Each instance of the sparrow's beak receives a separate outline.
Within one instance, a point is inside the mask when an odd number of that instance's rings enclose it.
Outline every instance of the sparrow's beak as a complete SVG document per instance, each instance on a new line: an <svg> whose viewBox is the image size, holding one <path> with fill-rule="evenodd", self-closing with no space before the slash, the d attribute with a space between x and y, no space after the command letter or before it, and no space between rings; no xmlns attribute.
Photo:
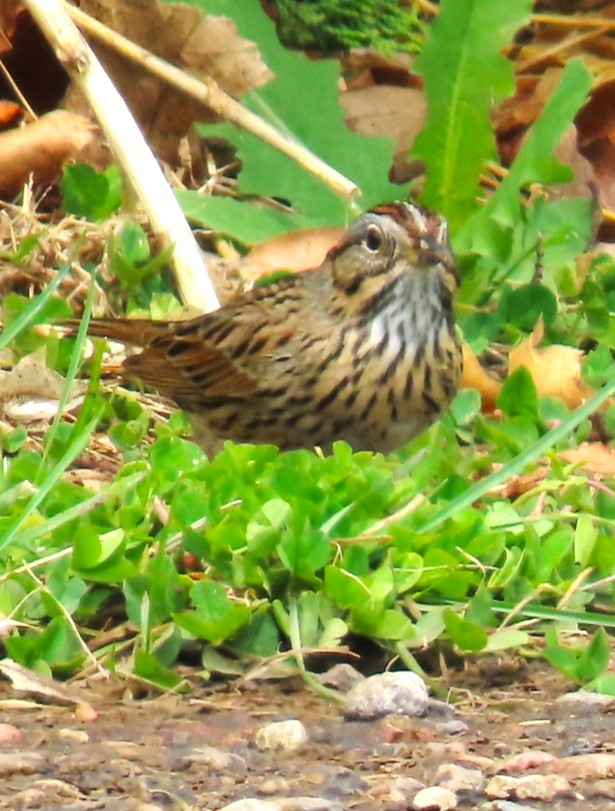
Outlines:
<svg viewBox="0 0 615 811"><path fill-rule="evenodd" d="M432 267L437 264L441 264L445 267L449 267L454 263L454 259L448 243L443 243L441 239L433 236L425 236L420 239L418 249L413 250L414 258L414 264L424 267Z"/></svg>

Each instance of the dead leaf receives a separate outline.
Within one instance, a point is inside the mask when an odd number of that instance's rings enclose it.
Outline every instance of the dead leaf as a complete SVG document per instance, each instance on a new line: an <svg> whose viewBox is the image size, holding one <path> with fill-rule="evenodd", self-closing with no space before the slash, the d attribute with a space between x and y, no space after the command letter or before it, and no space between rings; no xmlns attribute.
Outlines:
<svg viewBox="0 0 615 811"><path fill-rule="evenodd" d="M340 102L345 112L346 123L351 130L369 136L391 137L396 140L394 159L394 181L398 175L407 177L407 155L418 133L422 130L426 120L427 104L424 92L419 88L391 86L382 84L349 91L340 94Z"/></svg>
<svg viewBox="0 0 615 811"><path fill-rule="evenodd" d="M474 389L478 391L481 397L482 410L486 412L492 412L495 408L501 386L496 380L486 373L480 364L476 356L468 344L463 342L463 377L461 387Z"/></svg>
<svg viewBox="0 0 615 811"><path fill-rule="evenodd" d="M564 401L569 408L576 408L593 394L594 390L581 379L581 360L584 352L573 347L556 344L541 349L537 348L544 334L543 322L539 322L531 335L517 346L509 351L509 374L523 366L529 371L535 384L538 395L558 397Z"/></svg>
<svg viewBox="0 0 615 811"><path fill-rule="evenodd" d="M58 176L62 166L68 159L72 158L93 140L95 127L88 118L63 110L56 110L44 116L37 121L20 128L15 128L0 134L0 193L11 196L18 192L32 174L35 182L48 183Z"/></svg>
<svg viewBox="0 0 615 811"><path fill-rule="evenodd" d="M152 0L81 0L81 10L158 56L194 75L213 78L225 92L237 98L266 83L273 75L263 61L255 44L239 36L234 22L225 18L206 17L198 9L182 4L165 4ZM198 102L175 90L137 64L93 40L91 45L141 126L152 148L161 159L176 164L179 144L195 120L208 121L219 120ZM64 100L64 107L87 114L88 108L79 91L71 84ZM93 159L98 162L104 154L99 149Z"/></svg>
<svg viewBox="0 0 615 811"><path fill-rule="evenodd" d="M576 122L579 133L579 143L582 154L592 163L603 205L615 210L615 194L614 190L615 176L615 77L593 89L591 98L577 116Z"/></svg>
<svg viewBox="0 0 615 811"><path fill-rule="evenodd" d="M16 126L23 114L23 110L21 106L11 101L2 100L0 103L0 126L3 130Z"/></svg>
<svg viewBox="0 0 615 811"><path fill-rule="evenodd" d="M0 660L0 673L11 682L14 690L32 695L41 696L61 704L82 705L87 703L83 701L82 692L76 688L67 686L50 678L30 670L10 659Z"/></svg>
<svg viewBox="0 0 615 811"><path fill-rule="evenodd" d="M6 618L2 618L0 621L0 639L4 639L9 637L15 633L16 629L28 628L28 624L15 620ZM33 491L29 494L32 495L34 491L34 487L30 489Z"/></svg>
<svg viewBox="0 0 615 811"><path fill-rule="evenodd" d="M572 124L566 130L555 149L555 157L560 161L573 169L574 178L566 183L552 184L549 188L550 199L554 197L566 198L575 197L586 197L591 196L592 192L598 192L602 200L602 181L591 162L579 150L577 128Z"/></svg>
<svg viewBox="0 0 615 811"><path fill-rule="evenodd" d="M238 269L244 282L253 281L263 275L281 269L297 272L317 267L321 264L329 250L339 241L345 229L334 227L321 227L323 228L305 229L278 235L254 246L243 259Z"/></svg>
<svg viewBox="0 0 615 811"><path fill-rule="evenodd" d="M512 501L531 490L535 489L548 475L549 468L545 467L540 467L535 470L527 474L510 476L504 485L490 489L490 493L504 499Z"/></svg>
<svg viewBox="0 0 615 811"><path fill-rule="evenodd" d="M589 472L602 475L615 476L615 450L611 447L599 442L588 442L580 445L580 446L562 451L559 455L566 461L573 464L579 464L585 470Z"/></svg>
<svg viewBox="0 0 615 811"><path fill-rule="evenodd" d="M65 383L65 379L34 355L23 357L11 371L0 371L0 404L4 413L13 421L26 423L53 419L58 409L59 402ZM76 382L72 395L66 407L69 411L80 405L84 398L87 387L83 382Z"/></svg>

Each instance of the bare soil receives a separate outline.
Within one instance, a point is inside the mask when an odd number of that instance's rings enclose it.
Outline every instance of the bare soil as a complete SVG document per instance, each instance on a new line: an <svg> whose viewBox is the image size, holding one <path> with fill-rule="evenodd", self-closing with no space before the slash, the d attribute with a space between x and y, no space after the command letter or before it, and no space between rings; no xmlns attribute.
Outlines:
<svg viewBox="0 0 615 811"><path fill-rule="evenodd" d="M0 809L65 809L73 811L142 809L219 809L244 797L279 803L281 809L323 808L360 810L413 808L413 778L426 786L441 785L441 765L455 763L481 771L489 780L509 756L528 751L550 753L560 759L615 751L615 710L612 705L577 707L557 700L568 688L560 678L540 669L502 672L496 667L492 673L472 669L456 675L450 697L457 704L453 723L450 716L434 714L421 719L392 716L372 722L345 721L341 707L327 703L297 682L247 683L198 688L190 695L138 699L123 685L108 683L84 690L99 716L89 723L79 721L73 708L22 702L16 706L8 681L0 686L1 726L4 740L0 745ZM459 793L457 808L615 808L615 779L578 774L570 780L571 790L548 801L514 798L516 806L483 793ZM299 751L260 751L255 744L256 730L272 721L293 718L304 722L309 740ZM513 679L502 687L493 683Z"/></svg>

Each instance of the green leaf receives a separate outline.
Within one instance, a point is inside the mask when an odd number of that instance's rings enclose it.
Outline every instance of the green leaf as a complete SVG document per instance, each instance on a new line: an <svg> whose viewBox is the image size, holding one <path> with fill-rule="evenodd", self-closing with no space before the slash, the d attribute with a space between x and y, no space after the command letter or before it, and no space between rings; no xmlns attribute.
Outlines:
<svg viewBox="0 0 615 811"><path fill-rule="evenodd" d="M249 621L233 638L233 649L251 655L265 658L275 655L278 651L280 643L280 635L277 627L269 612L261 611L254 614Z"/></svg>
<svg viewBox="0 0 615 811"><path fill-rule="evenodd" d="M409 641L416 638L416 631L410 619L398 609L386 609L380 613L376 621L372 620L369 624L369 630L372 635L381 640L396 641ZM364 615L361 619L365 620ZM361 627L367 627L365 624Z"/></svg>
<svg viewBox="0 0 615 811"><path fill-rule="evenodd" d="M160 270L168 261L172 253L172 247L168 247L152 258L148 238L141 226L130 219L123 226L118 235L113 235L108 242L108 249L109 263L112 270L118 277L122 283L130 287L134 287L147 278Z"/></svg>
<svg viewBox="0 0 615 811"><path fill-rule="evenodd" d="M525 367L521 366L512 373L505 381L498 397L497 404L507 417L523 416L536 417L538 412L538 398L535 385L530 373Z"/></svg>
<svg viewBox="0 0 615 811"><path fill-rule="evenodd" d="M612 379L613 375L613 358L611 353L605 345L600 345L585 357L583 364L583 379L590 385L595 387L603 385Z"/></svg>
<svg viewBox="0 0 615 811"><path fill-rule="evenodd" d="M586 513L581 513L578 518L574 536L575 562L579 563L582 567L586 567L590 560L597 538L597 532L593 522L591 516Z"/></svg>
<svg viewBox="0 0 615 811"><path fill-rule="evenodd" d="M464 619L457 613L448 607L444 612L443 616L446 629L452 640L461 650L472 652L477 652L483 650L486 646L488 642L488 637L485 631L477 625Z"/></svg>
<svg viewBox="0 0 615 811"><path fill-rule="evenodd" d="M462 253L492 254L497 235L518 225L520 208L521 191L532 183L551 183L569 180L572 172L555 159L554 150L564 132L586 99L591 85L591 75L580 59L573 59L566 64L559 82L540 115L529 131L521 148L507 174L485 206L471 218L455 237L455 249Z"/></svg>
<svg viewBox="0 0 615 811"><path fill-rule="evenodd" d="M134 667L134 671L135 675L167 691L174 690L182 683L183 678L172 670L162 665L155 655L139 649L135 654Z"/></svg>
<svg viewBox="0 0 615 811"><path fill-rule="evenodd" d="M325 588L328 595L339 605L346 608L351 608L366 602L370 599L370 593L368 588L361 579L340 568L332 566L327 566L325 573Z"/></svg>
<svg viewBox="0 0 615 811"><path fill-rule="evenodd" d="M467 426L480 413L481 405L481 398L479 392L473 389L466 389L459 392L451 404L450 411L455 421L458 426Z"/></svg>
<svg viewBox="0 0 615 811"><path fill-rule="evenodd" d="M157 439L150 449L150 461L155 474L155 478L160 491L163 492L172 487L177 483L179 475L183 472L189 472L197 469L206 462L206 458L200 448L193 443L175 436L167 436Z"/></svg>
<svg viewBox="0 0 615 811"><path fill-rule="evenodd" d="M295 532L289 532L284 534L280 543L276 549L281 562L293 576L304 580L309 583L316 582L316 574L326 565L331 555L330 543L327 537L320 530L310 527L306 520Z"/></svg>
<svg viewBox="0 0 615 811"><path fill-rule="evenodd" d="M303 54L289 51L279 44L274 25L257 3L237 3L233 0L191 0L191 4L215 14L234 18L241 34L256 42L267 65L276 75L264 88L250 92L241 103L308 148L356 183L362 191L361 207L367 207L384 200L406 196L404 191L387 180L394 144L393 139L369 137L350 132L346 126L338 97L339 63L332 60L310 60ZM345 225L349 218L349 203L292 160L250 133L227 124L203 128L206 133L225 138L236 146L242 165L238 189L245 194L266 195L291 202L294 214L279 222L279 232L306 225ZM222 230L234 234L234 223L230 218Z"/></svg>
<svg viewBox="0 0 615 811"><path fill-rule="evenodd" d="M528 22L531 9L531 0L516 0L496 4L489 0L443 0L437 16L431 24L429 35L414 68L423 78L428 104L427 125L415 140L412 155L424 161L428 173L423 195L425 203L447 215L454 232L476 208L479 194L478 179L485 162L497 156L491 118L494 107L514 90L514 72L512 63L501 55L502 47L511 41L515 32Z"/></svg>
<svg viewBox="0 0 615 811"><path fill-rule="evenodd" d="M247 624L250 618L251 612L248 606L230 600L223 587L219 584L209 581L202 581L197 583L192 587L190 595L196 608L196 612L173 613L173 618L176 623L199 638L203 638L213 643L218 644L231 637Z"/></svg>
<svg viewBox="0 0 615 811"><path fill-rule="evenodd" d="M544 651L545 658L571 680L582 684L597 678L606 670L609 662L610 654L608 637L603 627L598 627L586 648L567 648L560 644L554 631L548 630L546 635L548 644Z"/></svg>
<svg viewBox="0 0 615 811"><path fill-rule="evenodd" d="M53 306L55 293L68 274L69 267L65 265L56 275L54 279L47 285L42 293L34 298L24 300L24 304L19 309L18 313L7 312L7 304L10 299L10 295L5 296L2 302L3 318L4 323L2 333L0 333L0 350L4 350L15 338L29 326L48 319L49 307Z"/></svg>
<svg viewBox="0 0 615 811"><path fill-rule="evenodd" d="M121 178L118 166L111 166L102 172L97 172L92 166L85 164L73 164L65 167L60 185L65 208L68 212L78 216L84 217L93 222L100 222L106 219L120 207L122 199Z"/></svg>
<svg viewBox="0 0 615 811"><path fill-rule="evenodd" d="M530 640L530 636L527 632L510 628L504 628L488 635L487 643L482 651L493 653L504 650L508 650L529 644Z"/></svg>
<svg viewBox="0 0 615 811"><path fill-rule="evenodd" d="M191 190L179 190L175 194L188 220L203 224L217 232L227 234L240 241L249 244L256 243L291 230L310 227L313 223L310 217L278 209L268 208L256 202L202 194Z"/></svg>
<svg viewBox="0 0 615 811"><path fill-rule="evenodd" d="M499 303L498 314L501 323L510 323L530 333L541 316L547 326L553 323L557 314L557 300L553 292L541 284L532 283L515 288L505 287Z"/></svg>
<svg viewBox="0 0 615 811"><path fill-rule="evenodd" d="M96 566L102 562L102 545L99 539L98 534L93 527L87 527L75 535L73 546L72 565L75 571L87 570Z"/></svg>
<svg viewBox="0 0 615 811"><path fill-rule="evenodd" d="M549 646L543 650L544 658L554 667L562 673L570 680L576 683L578 682L577 656L574 651L561 647L555 647Z"/></svg>
<svg viewBox="0 0 615 811"><path fill-rule="evenodd" d="M578 678L581 682L587 682L597 677L605 671L609 663L610 655L609 640L604 628L598 628L592 637L589 644L582 652L579 658L577 670Z"/></svg>
<svg viewBox="0 0 615 811"><path fill-rule="evenodd" d="M292 513L292 508L285 500L276 498L265 502L258 513L248 522L246 529L246 540L251 551L262 555L272 551L279 540L281 531L288 521Z"/></svg>
<svg viewBox="0 0 615 811"><path fill-rule="evenodd" d="M585 685L585 688L606 695L615 696L615 674L611 673L604 673L602 674Z"/></svg>

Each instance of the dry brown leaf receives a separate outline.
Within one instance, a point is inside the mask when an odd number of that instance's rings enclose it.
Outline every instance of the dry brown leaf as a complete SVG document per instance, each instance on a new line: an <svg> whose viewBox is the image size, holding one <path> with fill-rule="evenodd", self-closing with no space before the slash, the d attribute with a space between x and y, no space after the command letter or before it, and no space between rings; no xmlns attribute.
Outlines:
<svg viewBox="0 0 615 811"><path fill-rule="evenodd" d="M249 91L262 86L272 79L274 74L265 64L255 43L240 37L234 22L228 18L211 16L195 15L193 8L189 13L194 16L184 23L186 36L182 43L180 53L182 64L194 69L200 74L214 79L226 93L236 98L241 98ZM178 16L185 18L189 14L186 5L162 5L160 9L167 27L177 28Z"/></svg>
<svg viewBox="0 0 615 811"><path fill-rule="evenodd" d="M608 81L604 81L593 90L591 98L577 116L576 122L579 133L579 142L582 153L592 164L603 204L611 209L615 209L615 84L615 76Z"/></svg>
<svg viewBox="0 0 615 811"><path fill-rule="evenodd" d="M72 158L93 140L95 128L88 118L63 110L56 110L44 116L37 121L21 128L16 128L0 134L0 192L5 195L13 196L33 174L35 182L49 182L57 177L65 161Z"/></svg>
<svg viewBox="0 0 615 811"><path fill-rule="evenodd" d="M549 188L550 199L557 197L567 198L572 197L588 197L593 193L598 192L602 201L602 189L603 183L594 166L581 152L579 148L577 128L571 124L566 130L555 149L555 157L560 161L570 167L574 173L574 178L566 183L552 184Z"/></svg>
<svg viewBox="0 0 615 811"><path fill-rule="evenodd" d="M0 126L3 130L16 125L21 118L23 113L23 110L20 105L10 101L2 100L0 103Z"/></svg>
<svg viewBox="0 0 615 811"><path fill-rule="evenodd" d="M463 346L463 371L462 388L472 388L478 391L481 397L482 410L486 412L492 412L495 408L500 389L500 384L485 372L471 348L464 341Z"/></svg>
<svg viewBox="0 0 615 811"><path fill-rule="evenodd" d="M494 124L500 136L528 127L536 120L561 78L561 69L557 68L548 69L539 79L533 76L518 79L516 92L514 96L506 100L498 107L493 116Z"/></svg>
<svg viewBox="0 0 615 811"><path fill-rule="evenodd" d="M603 475L615 476L615 450L611 447L599 442L584 443L577 447L562 451L559 455L567 462L575 464L580 464L587 472Z"/></svg>
<svg viewBox="0 0 615 811"><path fill-rule="evenodd" d="M81 10L165 60L187 70L191 74L214 79L226 93L237 98L266 83L273 75L263 61L255 44L239 36L234 22L223 18L205 17L200 10L181 4L160 4L155 0L81 0ZM174 90L142 67L93 40L92 46L140 124L157 155L164 160L175 162L180 141L187 133L195 120L206 121L216 120L213 113L208 113L201 104ZM87 107L79 92L71 85L63 103L71 110L86 112ZM102 153L92 156L95 161L101 159Z"/></svg>
<svg viewBox="0 0 615 811"><path fill-rule="evenodd" d="M239 271L244 282L253 281L263 275L281 269L297 272L317 267L321 264L329 250L339 241L345 229L334 227L321 227L323 228L305 229L276 236L254 246L243 259Z"/></svg>
<svg viewBox="0 0 615 811"><path fill-rule="evenodd" d="M545 479L549 471L549 467L540 467L535 470L527 474L510 476L504 484L500 486L490 489L490 493L504 499L513 500L535 488Z"/></svg>
<svg viewBox="0 0 615 811"><path fill-rule="evenodd" d="M529 371L535 384L538 395L559 397L571 408L576 408L594 393L593 389L582 380L581 371L581 360L583 352L573 347L555 344L541 349L537 348L543 336L544 330L540 321L531 335L517 346L509 351L509 375L522 365Z"/></svg>
<svg viewBox="0 0 615 811"><path fill-rule="evenodd" d="M14 690L30 695L41 696L51 703L61 704L80 705L88 703L83 700L84 692L78 688L63 684L51 678L32 671L10 659L6 658L0 661L0 673L10 681Z"/></svg>
<svg viewBox="0 0 615 811"><path fill-rule="evenodd" d="M26 423L53 419L58 409L59 402L65 383L64 378L56 372L48 368L45 363L34 356L26 356L10 371L0 371L0 405L5 415L12 421ZM67 405L68 410L73 409L83 401L86 388L85 383L76 383L72 396Z"/></svg>
<svg viewBox="0 0 615 811"><path fill-rule="evenodd" d="M340 102L345 112L346 123L351 130L370 136L391 137L396 140L394 160L394 172L402 173L407 163L407 156L416 136L422 129L425 123L427 107L426 99L423 91L417 88L386 85L374 85L340 94Z"/></svg>

